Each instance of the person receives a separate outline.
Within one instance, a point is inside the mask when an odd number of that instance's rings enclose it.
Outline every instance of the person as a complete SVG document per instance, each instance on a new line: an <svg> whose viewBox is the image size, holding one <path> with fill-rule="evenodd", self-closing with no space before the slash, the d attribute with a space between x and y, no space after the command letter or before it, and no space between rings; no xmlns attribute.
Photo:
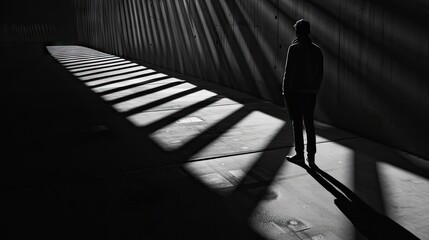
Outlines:
<svg viewBox="0 0 429 240"><path fill-rule="evenodd" d="M282 89L286 105L289 109L289 113L292 121L295 145L295 155L286 157L289 161L296 162L304 162L304 155L303 124L304 123L307 136L307 160L310 165L315 163L316 145L316 140L314 124L314 111L316 103L316 96L319 91L323 76L323 56L320 47L313 43L310 37L310 24L306 19L301 19L294 24L295 32L297 37L288 48L285 67Z"/></svg>

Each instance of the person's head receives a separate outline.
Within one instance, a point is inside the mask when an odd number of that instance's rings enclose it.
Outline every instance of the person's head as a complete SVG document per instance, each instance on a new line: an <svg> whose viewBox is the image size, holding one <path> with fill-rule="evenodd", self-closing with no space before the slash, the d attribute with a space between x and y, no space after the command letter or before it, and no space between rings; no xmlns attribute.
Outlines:
<svg viewBox="0 0 429 240"><path fill-rule="evenodd" d="M308 21L304 19L300 19L294 24L295 32L296 30L296 35L299 39L301 37L305 37L308 36L310 33L310 25Z"/></svg>

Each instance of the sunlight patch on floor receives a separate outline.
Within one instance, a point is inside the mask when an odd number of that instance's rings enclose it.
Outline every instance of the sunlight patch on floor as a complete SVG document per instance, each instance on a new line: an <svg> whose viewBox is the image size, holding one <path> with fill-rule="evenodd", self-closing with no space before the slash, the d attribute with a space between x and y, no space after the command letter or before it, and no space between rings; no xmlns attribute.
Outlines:
<svg viewBox="0 0 429 240"><path fill-rule="evenodd" d="M154 80L161 78L167 77L167 75L161 73L157 73L148 76L140 77L132 78L134 79L125 80L118 82L108 84L98 87L93 87L92 90L97 93L101 93L119 88L125 87L136 84L140 84ZM177 80L174 78L167 78L169 79L164 79L164 81L171 80Z"/></svg>
<svg viewBox="0 0 429 240"><path fill-rule="evenodd" d="M207 117L207 113L214 104L211 104L205 108L199 109L195 112L178 120L173 123L166 126L158 130L154 133L150 135L150 138L164 149L167 151L172 151L176 150L180 148L191 140L203 133L214 125L221 121L228 116L242 107L242 106L238 104L223 108L223 111L209 117ZM196 117L202 119L202 121L194 122L190 122L182 124L179 123L181 119L188 118L190 117ZM208 99L211 96L207 96ZM209 147L210 145L206 146Z"/></svg>

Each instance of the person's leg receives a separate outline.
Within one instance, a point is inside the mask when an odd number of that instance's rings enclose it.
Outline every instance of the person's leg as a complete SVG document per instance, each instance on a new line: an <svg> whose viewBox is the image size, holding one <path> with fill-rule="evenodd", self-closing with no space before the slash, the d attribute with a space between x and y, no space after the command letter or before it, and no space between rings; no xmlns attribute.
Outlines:
<svg viewBox="0 0 429 240"><path fill-rule="evenodd" d="M295 142L295 150L296 154L303 157L304 155L304 149L303 130L303 125L302 118L301 116L298 118L293 119L294 138Z"/></svg>
<svg viewBox="0 0 429 240"><path fill-rule="evenodd" d="M296 159L303 160L304 158L304 152L303 129L303 125L302 106L301 108L302 104L300 97L296 94L292 93L287 97L288 108L289 106L289 112L291 116L292 120L294 138L295 142L295 149L296 155L290 158L291 159L295 160Z"/></svg>
<svg viewBox="0 0 429 240"><path fill-rule="evenodd" d="M306 98L305 103L306 101L306 107L303 115L306 132L307 138L307 147L308 161L314 163L316 151L316 137L314 125L314 112L316 100L316 95L308 95Z"/></svg>

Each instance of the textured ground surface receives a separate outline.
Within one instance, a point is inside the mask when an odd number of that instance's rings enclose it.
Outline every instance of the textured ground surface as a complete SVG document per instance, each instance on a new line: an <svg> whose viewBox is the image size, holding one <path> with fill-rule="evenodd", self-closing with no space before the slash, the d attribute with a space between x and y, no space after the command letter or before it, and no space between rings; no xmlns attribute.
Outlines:
<svg viewBox="0 0 429 240"><path fill-rule="evenodd" d="M31 237L55 238L138 239L359 239L414 235L422 239L429 239L429 167L427 161L322 123L317 123L317 168L287 162L284 157L293 152L291 127L283 108L242 93L209 83L190 79L94 50L77 46L62 46L48 47L32 44L20 44L2 49L2 97L3 155L1 163L1 210L7 239L27 239Z"/></svg>

